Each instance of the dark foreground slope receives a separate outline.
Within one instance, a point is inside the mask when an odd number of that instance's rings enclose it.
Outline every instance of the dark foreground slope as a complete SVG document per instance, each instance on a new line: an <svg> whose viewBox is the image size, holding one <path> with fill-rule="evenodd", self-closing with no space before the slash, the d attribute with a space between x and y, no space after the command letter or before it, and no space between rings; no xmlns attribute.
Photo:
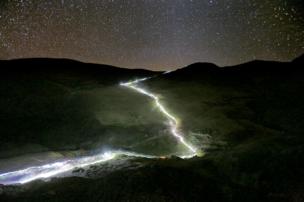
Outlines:
<svg viewBox="0 0 304 202"><path fill-rule="evenodd" d="M182 69L155 78L146 82L145 87L160 95L164 104L168 106L173 113L180 118L183 130L187 136L187 139L205 149L206 153L205 157L186 160L177 159L159 160L143 160L146 166L136 169L117 171L98 179L84 179L80 178L58 179L47 183L36 182L21 188L27 190L15 196L3 194L0 199L11 201L218 201L289 201L293 202L304 201L304 163L303 159L304 149L304 93L304 61L302 56L291 63L256 61L232 67L220 68L214 65L202 63L194 64ZM14 193L15 187L7 187L5 193Z"/></svg>
<svg viewBox="0 0 304 202"><path fill-rule="evenodd" d="M221 68L211 64L198 63L151 80L148 87L164 96L166 103L170 103L170 108L181 118L184 131L192 135L192 142L199 141L203 134L210 134L210 143L202 146L209 152L203 160L211 160L218 171L229 178L233 183L248 190L244 193L251 193L260 194L269 201L283 200L290 201L303 201L304 181L304 163L303 159L304 145L304 92L304 56L288 63L261 61L255 61L232 67Z"/></svg>

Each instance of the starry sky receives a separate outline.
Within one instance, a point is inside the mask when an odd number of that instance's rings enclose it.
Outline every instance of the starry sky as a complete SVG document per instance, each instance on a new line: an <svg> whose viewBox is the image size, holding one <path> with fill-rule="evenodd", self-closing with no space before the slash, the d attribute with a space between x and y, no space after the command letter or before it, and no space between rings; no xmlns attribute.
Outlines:
<svg viewBox="0 0 304 202"><path fill-rule="evenodd" d="M31 57L43 57L70 58L86 62L99 63L131 68L143 68L157 70L166 70L178 68L196 62L212 62L221 66L236 64L255 59L276 60L285 61L293 59L304 52L304 0L299 0L0 0L0 59L5 59Z"/></svg>

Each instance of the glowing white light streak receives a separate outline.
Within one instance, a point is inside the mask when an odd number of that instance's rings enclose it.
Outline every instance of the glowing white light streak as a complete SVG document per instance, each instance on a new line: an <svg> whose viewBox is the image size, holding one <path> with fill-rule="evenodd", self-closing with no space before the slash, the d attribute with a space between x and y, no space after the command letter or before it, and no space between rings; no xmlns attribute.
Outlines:
<svg viewBox="0 0 304 202"><path fill-rule="evenodd" d="M145 81L151 78L152 77L148 77L146 78L138 79L130 82L122 83L119 85L124 86L130 88L153 99L156 104L156 105L158 108L165 116L169 121L170 125L170 129L173 136L177 138L178 141L190 150L192 154L189 156L195 156L197 151L197 149L188 143L187 143L182 134L178 131L179 125L177 118L175 117L171 114L168 111L161 103L159 97L138 86L137 84L143 81Z"/></svg>
<svg viewBox="0 0 304 202"><path fill-rule="evenodd" d="M116 157L119 156L137 157L142 158L161 158L156 156L140 154L134 152L122 151L111 151L91 156L65 160L40 166L36 166L16 171L0 174L0 184L9 185L20 184L24 184L39 179L43 180L60 175L73 170L76 168L83 168L112 160Z"/></svg>
<svg viewBox="0 0 304 202"><path fill-rule="evenodd" d="M162 74L168 74L174 71L175 70L169 70L167 71L166 71Z"/></svg>

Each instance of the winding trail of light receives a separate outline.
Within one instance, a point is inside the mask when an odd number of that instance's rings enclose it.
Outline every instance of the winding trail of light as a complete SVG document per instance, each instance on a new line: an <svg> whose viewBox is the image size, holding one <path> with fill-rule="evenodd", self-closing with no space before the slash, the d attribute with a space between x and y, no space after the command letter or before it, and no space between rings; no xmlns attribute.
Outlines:
<svg viewBox="0 0 304 202"><path fill-rule="evenodd" d="M196 155L197 149L186 141L183 136L179 131L178 129L179 127L179 123L177 118L170 113L169 112L165 107L165 106L161 104L159 97L148 91L138 86L138 83L145 81L153 77L148 77L146 78L138 79L130 82L122 83L119 85L124 86L130 88L136 91L153 99L156 104L157 107L168 120L170 124L170 129L173 136L182 144L190 150L192 154L187 156L192 157ZM182 156L182 158L189 158L186 156Z"/></svg>
<svg viewBox="0 0 304 202"><path fill-rule="evenodd" d="M124 156L141 158L158 159L162 159L167 157L161 156L157 156L141 154L133 152L119 150L117 151L110 151L103 153L95 155L64 160L40 166L35 166L11 172L4 173L0 174L0 184L6 185L10 185L23 184L36 180L40 179L44 180L70 172L77 168L84 168L93 165L101 163L107 162L114 159L119 156ZM179 124L177 118L168 112L168 110L161 103L159 97L138 86L138 83L142 82L151 78L146 78L138 79L134 81L120 84L121 85L132 89L153 99L157 107L168 120L170 125L170 130L173 136L191 152L190 154L182 156L178 156L185 159L194 157L197 153L197 149L190 144L186 142L183 136L179 131Z"/></svg>
<svg viewBox="0 0 304 202"><path fill-rule="evenodd" d="M40 179L44 180L68 172L72 171L77 168L84 168L89 166L106 162L114 159L119 156L123 156L145 158L151 158L149 159L158 158L162 158L156 156L140 154L139 153L124 151L110 151L107 152L91 156L70 159L43 165L41 166L36 166L16 171L0 174L0 184L7 185L21 184L25 184L32 181Z"/></svg>

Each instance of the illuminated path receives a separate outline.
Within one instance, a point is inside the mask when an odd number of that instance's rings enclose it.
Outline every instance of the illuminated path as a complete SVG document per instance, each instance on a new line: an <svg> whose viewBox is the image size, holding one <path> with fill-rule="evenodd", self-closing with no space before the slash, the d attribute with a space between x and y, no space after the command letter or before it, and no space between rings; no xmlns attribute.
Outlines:
<svg viewBox="0 0 304 202"><path fill-rule="evenodd" d="M32 181L40 179L44 180L70 172L71 172L75 169L80 168L84 168L88 167L92 165L104 163L114 159L120 156L124 156L142 158L147 158L151 159L156 158L163 158L161 157L149 155L140 154L132 152L125 151L121 151L111 151L91 156L70 159L68 160L64 160L40 166L35 166L20 170L6 173L0 174L0 184L6 185L25 184Z"/></svg>
<svg viewBox="0 0 304 202"><path fill-rule="evenodd" d="M52 163L39 166L35 166L11 172L4 173L0 174L0 184L6 185L10 185L23 184L31 182L38 179L45 180L58 176L59 177L65 174L70 173L75 169L80 168L84 168L88 167L92 165L104 163L115 159L120 156L124 156L136 158L140 158L161 159L167 157L159 156L154 156L119 150L115 151L110 151L94 155L68 159L63 160ZM138 79L134 81L119 84L122 86L127 87L153 99L156 105L162 114L166 117L169 122L171 134L183 145L189 150L189 154L178 157L185 158L191 158L197 155L197 149L185 140L185 139L179 130L179 123L176 117L171 114L160 101L159 97L148 91L138 86L139 83L151 78L145 78L141 79Z"/></svg>
<svg viewBox="0 0 304 202"><path fill-rule="evenodd" d="M179 123L176 117L169 113L167 109L161 103L159 97L158 97L152 93L138 86L139 83L147 80L151 78L152 77L148 77L146 78L138 79L130 82L122 83L119 85L124 86L130 88L136 91L153 99L156 105L160 111L168 120L170 124L170 130L173 136L190 151L191 154L186 156L181 156L181 158L189 158L195 156L197 152L197 149L186 141L183 136L179 131L178 129L179 127Z"/></svg>

